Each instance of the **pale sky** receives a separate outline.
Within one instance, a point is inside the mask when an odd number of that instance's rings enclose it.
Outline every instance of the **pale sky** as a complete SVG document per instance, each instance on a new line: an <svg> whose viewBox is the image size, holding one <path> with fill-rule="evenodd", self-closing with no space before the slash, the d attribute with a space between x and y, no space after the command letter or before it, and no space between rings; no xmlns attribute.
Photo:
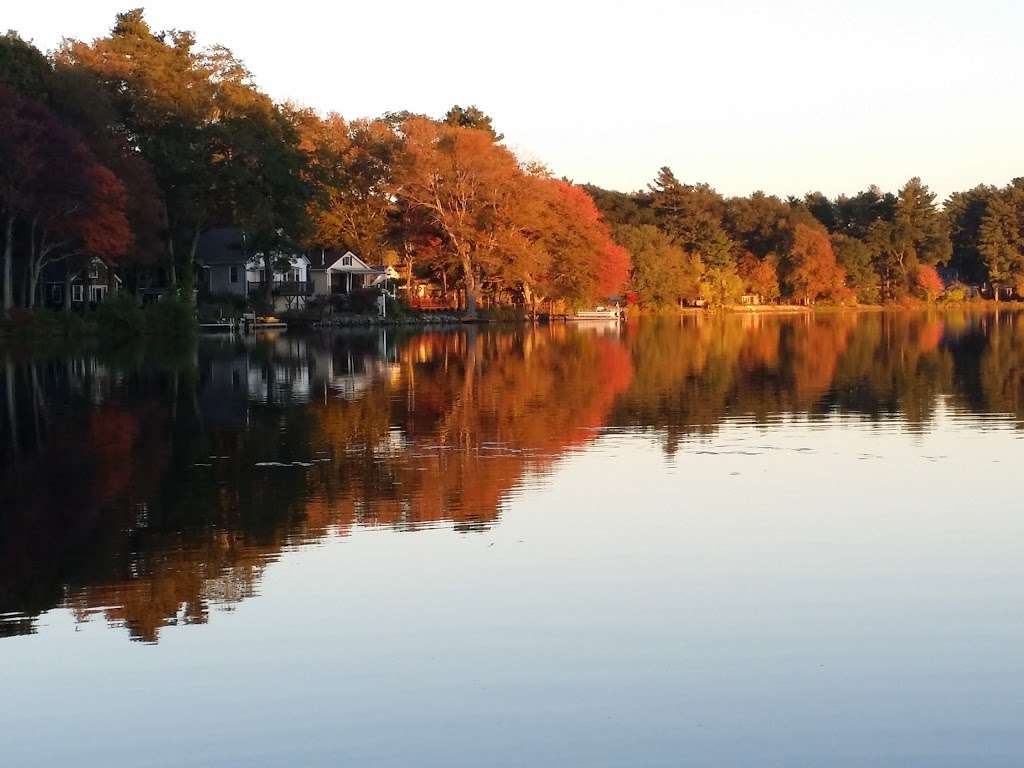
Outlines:
<svg viewBox="0 0 1024 768"><path fill-rule="evenodd" d="M757 189L776 194L855 192L873 183L892 190L916 174L942 195L983 182L1001 184L1024 173L1024 62L1019 56L1024 4L1008 0L926 0L661 2L524 0L506 4L453 0L333 3L298 0L272 4L187 0L152 0L144 5L153 28L194 29L201 43L223 43L243 59L269 95L353 118L404 109L441 116L452 104L475 104L490 114L512 148L575 180L628 191L646 186L661 165L670 165L681 180L708 182L725 194L746 194ZM47 51L65 36L88 40L107 33L116 12L132 6L131 0L48 0L8 4L0 21Z"/></svg>

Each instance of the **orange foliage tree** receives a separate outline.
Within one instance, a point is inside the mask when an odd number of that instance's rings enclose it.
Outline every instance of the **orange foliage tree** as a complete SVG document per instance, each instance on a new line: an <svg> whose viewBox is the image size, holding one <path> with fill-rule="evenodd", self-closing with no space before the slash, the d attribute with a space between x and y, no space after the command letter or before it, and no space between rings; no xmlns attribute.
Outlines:
<svg viewBox="0 0 1024 768"><path fill-rule="evenodd" d="M915 283L917 288L925 297L927 301L933 302L944 289L944 284L935 267L928 265L923 265L918 267L915 277Z"/></svg>
<svg viewBox="0 0 1024 768"><path fill-rule="evenodd" d="M824 296L839 300L846 299L845 272L837 263L829 237L825 232L802 223L797 223L794 229L787 280L792 294L806 304L810 304Z"/></svg>
<svg viewBox="0 0 1024 768"><path fill-rule="evenodd" d="M744 281L746 290L761 297L765 301L772 301L779 296L780 290L777 270L774 261L768 257L760 259L750 252L746 252L740 259L738 270L741 277Z"/></svg>
<svg viewBox="0 0 1024 768"><path fill-rule="evenodd" d="M522 173L514 155L506 148L495 143L491 135L482 130L441 124L425 118L412 117L401 125L402 143L394 169L395 195L408 211L421 215L438 234L445 245L438 253L460 269L465 295L467 316L475 317L478 291L486 264L494 257L499 241L499 223L508 216L508 210L516 197Z"/></svg>

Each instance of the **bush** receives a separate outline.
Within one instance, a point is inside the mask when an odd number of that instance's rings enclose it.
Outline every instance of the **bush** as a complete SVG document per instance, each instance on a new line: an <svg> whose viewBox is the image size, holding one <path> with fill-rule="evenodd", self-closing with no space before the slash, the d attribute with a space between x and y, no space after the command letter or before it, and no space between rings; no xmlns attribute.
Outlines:
<svg viewBox="0 0 1024 768"><path fill-rule="evenodd" d="M482 320L497 322L522 322L525 318L525 308L517 306L499 306L478 311L478 317Z"/></svg>
<svg viewBox="0 0 1024 768"><path fill-rule="evenodd" d="M959 282L953 282L945 290L941 297L942 301L948 303L959 303L964 302L967 298L968 293L965 285Z"/></svg>
<svg viewBox="0 0 1024 768"><path fill-rule="evenodd" d="M380 290L373 288L364 288L352 291L348 295L348 307L349 311L366 314L376 314L377 310L376 302L380 294Z"/></svg>
<svg viewBox="0 0 1024 768"><path fill-rule="evenodd" d="M195 334L197 327L194 310L190 303L179 297L169 296L148 306L144 312L145 320L145 333L150 335L180 338L187 338Z"/></svg>
<svg viewBox="0 0 1024 768"><path fill-rule="evenodd" d="M93 315L99 332L103 337L119 340L136 337L144 333L146 328L146 319L142 309L138 305L136 299L127 290L116 294L99 305Z"/></svg>

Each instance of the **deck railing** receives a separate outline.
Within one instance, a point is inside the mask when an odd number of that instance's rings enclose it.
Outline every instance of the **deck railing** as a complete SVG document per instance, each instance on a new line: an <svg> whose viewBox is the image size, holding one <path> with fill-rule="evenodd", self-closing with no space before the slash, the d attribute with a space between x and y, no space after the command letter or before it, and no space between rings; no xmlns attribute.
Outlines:
<svg viewBox="0 0 1024 768"><path fill-rule="evenodd" d="M313 294L314 283L307 281L273 281L271 289L272 295L281 296L309 296ZM248 282L248 290L249 294L261 294L265 291L266 285L265 281Z"/></svg>

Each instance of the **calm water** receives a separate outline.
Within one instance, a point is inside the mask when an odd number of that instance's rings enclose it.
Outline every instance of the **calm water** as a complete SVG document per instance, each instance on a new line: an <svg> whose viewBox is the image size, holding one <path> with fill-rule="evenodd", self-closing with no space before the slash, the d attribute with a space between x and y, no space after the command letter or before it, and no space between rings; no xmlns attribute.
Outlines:
<svg viewBox="0 0 1024 768"><path fill-rule="evenodd" d="M0 763L12 766L1018 766L1024 764L1024 430L1024 316L841 315L696 319L612 327L466 330L202 340L196 350L0 350Z"/></svg>

